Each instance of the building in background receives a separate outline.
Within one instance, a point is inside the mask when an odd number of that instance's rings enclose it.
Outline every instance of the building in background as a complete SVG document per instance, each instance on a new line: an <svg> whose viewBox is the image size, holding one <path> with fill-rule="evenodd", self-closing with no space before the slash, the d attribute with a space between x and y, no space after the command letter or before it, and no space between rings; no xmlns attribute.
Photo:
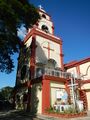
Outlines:
<svg viewBox="0 0 90 120"><path fill-rule="evenodd" d="M85 59L78 61L73 61L69 63L64 65L64 67L66 70L66 71L71 73L74 74L75 78L77 79L78 83L79 86L78 86L80 89L80 91L84 91L80 93L82 97L81 99L83 99L83 101L87 103L87 108L86 106L87 110L90 110L90 58L85 58ZM85 96L82 95L85 94Z"/></svg>

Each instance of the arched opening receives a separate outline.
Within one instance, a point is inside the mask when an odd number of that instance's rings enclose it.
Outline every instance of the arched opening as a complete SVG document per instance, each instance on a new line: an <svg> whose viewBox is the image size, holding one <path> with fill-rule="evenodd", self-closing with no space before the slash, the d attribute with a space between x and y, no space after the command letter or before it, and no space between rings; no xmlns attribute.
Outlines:
<svg viewBox="0 0 90 120"><path fill-rule="evenodd" d="M42 17L46 19L46 17L43 13L42 16Z"/></svg>
<svg viewBox="0 0 90 120"><path fill-rule="evenodd" d="M55 69L57 64L57 63L54 59L50 59L46 62L48 63L45 65L46 68Z"/></svg>
<svg viewBox="0 0 90 120"><path fill-rule="evenodd" d="M46 25L42 25L41 29L47 33L49 33L49 30L47 26Z"/></svg>

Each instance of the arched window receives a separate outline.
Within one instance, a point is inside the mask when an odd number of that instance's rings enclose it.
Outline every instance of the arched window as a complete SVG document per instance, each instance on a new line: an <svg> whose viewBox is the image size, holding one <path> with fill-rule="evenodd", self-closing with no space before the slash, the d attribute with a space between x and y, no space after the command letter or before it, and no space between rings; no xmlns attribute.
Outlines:
<svg viewBox="0 0 90 120"><path fill-rule="evenodd" d="M42 25L42 27L41 27L43 31L46 31L44 32L49 33L48 27L46 25Z"/></svg>
<svg viewBox="0 0 90 120"><path fill-rule="evenodd" d="M42 17L46 19L46 17L43 13L42 16Z"/></svg>

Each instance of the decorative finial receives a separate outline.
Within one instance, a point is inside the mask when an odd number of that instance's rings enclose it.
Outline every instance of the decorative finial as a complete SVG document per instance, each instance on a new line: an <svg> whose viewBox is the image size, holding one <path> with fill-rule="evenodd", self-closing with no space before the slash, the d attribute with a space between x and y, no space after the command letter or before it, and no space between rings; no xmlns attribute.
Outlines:
<svg viewBox="0 0 90 120"><path fill-rule="evenodd" d="M42 6L40 5L38 6L40 10L46 13Z"/></svg>
<svg viewBox="0 0 90 120"><path fill-rule="evenodd" d="M40 5L39 4L39 9L43 9L44 8Z"/></svg>

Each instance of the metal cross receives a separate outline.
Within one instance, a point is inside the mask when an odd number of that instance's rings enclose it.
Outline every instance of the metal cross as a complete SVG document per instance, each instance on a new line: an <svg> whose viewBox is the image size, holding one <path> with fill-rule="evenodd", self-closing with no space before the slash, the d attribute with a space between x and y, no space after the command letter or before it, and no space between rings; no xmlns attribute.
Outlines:
<svg viewBox="0 0 90 120"><path fill-rule="evenodd" d="M73 104L75 108L75 103L76 99L75 98L74 87L78 85L79 84L75 83L77 84L73 83L73 79L74 79L76 78L71 78L71 85L67 85L70 87L71 87L72 91L73 103ZM75 81L74 80L74 82L75 82Z"/></svg>

